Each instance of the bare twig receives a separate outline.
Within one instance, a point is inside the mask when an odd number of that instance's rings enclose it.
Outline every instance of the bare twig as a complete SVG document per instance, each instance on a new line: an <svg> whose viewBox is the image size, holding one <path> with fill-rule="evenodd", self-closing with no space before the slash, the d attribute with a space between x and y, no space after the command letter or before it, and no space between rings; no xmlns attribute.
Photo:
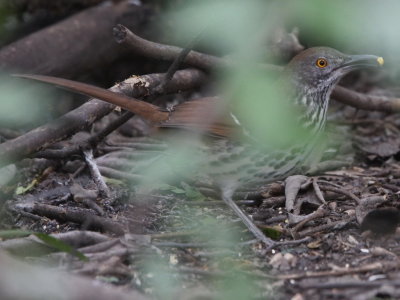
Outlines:
<svg viewBox="0 0 400 300"><path fill-rule="evenodd" d="M127 22L129 26L140 32L140 27L149 17L149 9L142 5L131 5L127 0L115 5L102 5L87 9L51 26L35 32L2 48L0 52L0 70L68 77L76 77L88 70L110 63L123 53L121 48L110 38L109 34L116 22Z"/></svg>
<svg viewBox="0 0 400 300"><path fill-rule="evenodd" d="M270 250L285 246L291 246L303 243L305 243L311 240L313 238L309 237L305 237L305 238L293 240L285 241L281 242L277 242L273 245L267 248L266 251L270 251Z"/></svg>
<svg viewBox="0 0 400 300"><path fill-rule="evenodd" d="M373 111L396 112L400 112L400 98L391 98L383 96L377 96L362 94L340 86L336 86L331 96L336 100L340 102L360 109Z"/></svg>
<svg viewBox="0 0 400 300"><path fill-rule="evenodd" d="M393 286L400 287L400 281L397 279L391 280L367 281L369 282L362 281L358 281L345 279L345 281L341 282L333 281L335 282L320 282L306 283L302 283L296 284L301 288L306 290L313 289L337 289L339 290L349 288L378 288L384 286Z"/></svg>
<svg viewBox="0 0 400 300"><path fill-rule="evenodd" d="M88 229L98 229L116 234L117 235L121 235L125 233L123 227L118 223L106 218L93 215L93 211L86 209L82 209L67 207L61 207L37 203L29 204L17 204L17 208L33 213L50 218L57 219L61 221L69 221L74 222L80 224Z"/></svg>
<svg viewBox="0 0 400 300"><path fill-rule="evenodd" d="M398 268L400 263L394 261L390 261L386 262L384 261L382 262L372 263L364 266L353 268L345 268L337 269L329 271L313 272L306 272L302 273L292 274L279 275L278 278L283 280L292 279L297 279L317 277L335 276L339 276L348 274L363 273L371 271L385 270L389 269Z"/></svg>
<svg viewBox="0 0 400 300"><path fill-rule="evenodd" d="M181 67L189 53L191 52L193 47L200 37L198 36L189 43L174 60L168 69L164 79L160 85L157 90L161 92L164 91L166 86L171 80L173 76L178 70Z"/></svg>
<svg viewBox="0 0 400 300"><path fill-rule="evenodd" d="M343 227L349 223L355 220L355 217L350 217L348 218L343 220L335 221L337 222L332 222L328 224L324 224L319 226L313 227L303 231L299 232L296 233L296 237L299 238L305 237L317 232L325 231L329 230L331 231L335 229L338 229Z"/></svg>
<svg viewBox="0 0 400 300"><path fill-rule="evenodd" d="M324 207L324 205L321 205L316 211L308 215L305 219L300 222L293 228L292 233L292 234L295 238L297 233L304 225L312 220L325 216L327 212L326 211Z"/></svg>
<svg viewBox="0 0 400 300"><path fill-rule="evenodd" d="M322 193L318 184L318 182L316 178L313 178L312 181L314 190L317 197L323 204L326 204L326 202Z"/></svg>
<svg viewBox="0 0 400 300"><path fill-rule="evenodd" d="M361 200L354 194L341 188L337 188L332 186L327 186L321 185L320 188L321 190L334 192L340 194L347 196L352 199L356 201L357 204L360 204Z"/></svg>
<svg viewBox="0 0 400 300"><path fill-rule="evenodd" d="M120 171L107 167L100 166L99 169L102 174L107 177L119 179L124 180L130 183L137 183L143 180L143 176L126 172Z"/></svg>
<svg viewBox="0 0 400 300"><path fill-rule="evenodd" d="M285 205L286 200L285 196L280 196L276 197L272 197L263 200L261 206L266 208L271 207L281 207Z"/></svg>
<svg viewBox="0 0 400 300"><path fill-rule="evenodd" d="M153 42L142 38L136 35L123 25L120 24L115 26L113 31L115 40L119 43L128 46L137 53L150 58L164 60L174 60L185 50L180 47L172 46ZM182 62L204 70L209 70L214 69L219 66L233 65L229 60L206 54L191 50ZM263 69L274 71L281 71L282 67L275 65L262 65Z"/></svg>
<svg viewBox="0 0 400 300"><path fill-rule="evenodd" d="M183 49L179 47L161 44L146 40L136 35L123 25L120 24L114 27L113 32L115 40L119 43L129 47L139 54L156 59L167 60L174 60L181 54ZM221 59L214 56L201 53L191 50L184 60L184 62L191 65L202 69L209 70L222 63Z"/></svg>
<svg viewBox="0 0 400 300"><path fill-rule="evenodd" d="M77 155L81 153L81 149L85 149L91 147L96 147L98 143L99 143L109 134L120 127L123 124L129 120L133 115L133 113L127 111L118 118L109 123L106 127L97 133L91 136L89 139L78 145L74 145L65 149L59 149L55 150L51 149L47 149L36 153L35 157L39 158L58 159L62 159L73 156L73 155Z"/></svg>

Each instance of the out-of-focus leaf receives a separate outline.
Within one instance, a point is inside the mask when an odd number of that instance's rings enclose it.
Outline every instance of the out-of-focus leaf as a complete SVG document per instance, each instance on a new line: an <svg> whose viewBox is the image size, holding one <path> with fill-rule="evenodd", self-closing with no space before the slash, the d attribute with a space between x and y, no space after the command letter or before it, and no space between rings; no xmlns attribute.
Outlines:
<svg viewBox="0 0 400 300"><path fill-rule="evenodd" d="M23 230L17 229L13 229L11 230L1 230L0 233L0 239L5 239L18 238L28 236L33 233L30 231Z"/></svg>
<svg viewBox="0 0 400 300"><path fill-rule="evenodd" d="M280 238L282 234L282 228L279 226L274 226L270 227L266 227L262 228L262 230L266 236L271 238L272 239L276 240Z"/></svg>
<svg viewBox="0 0 400 300"><path fill-rule="evenodd" d="M113 283L116 284L120 282L120 279L114 276L96 276L96 279L103 282L113 284Z"/></svg>
<svg viewBox="0 0 400 300"><path fill-rule="evenodd" d="M0 74L0 89L1 93L0 100L0 126L17 127L40 125L44 123L46 119L50 120L51 118L52 107L55 104L51 104L52 98L52 91L55 89L51 87L44 87L39 84L35 84L13 78L8 75Z"/></svg>
<svg viewBox="0 0 400 300"><path fill-rule="evenodd" d="M201 201L205 200L205 196L194 187L191 186L183 182L181 184L183 187L184 188L186 197L191 200L196 201Z"/></svg>
<svg viewBox="0 0 400 300"><path fill-rule="evenodd" d="M17 187L15 193L17 195L21 195L27 192L33 188L34 186L38 184L38 180L39 179L35 178L28 185L24 187L20 186Z"/></svg>
<svg viewBox="0 0 400 300"><path fill-rule="evenodd" d="M175 186L170 185L166 184L160 184L157 188L158 190L171 192L175 194L184 194L185 192L185 190L177 187Z"/></svg>
<svg viewBox="0 0 400 300"><path fill-rule="evenodd" d="M42 233L34 233L34 235L48 245L54 248L63 252L65 252L74 256L78 258L83 261L87 261L88 259L84 254L78 251L69 245L62 241L49 235Z"/></svg>
<svg viewBox="0 0 400 300"><path fill-rule="evenodd" d="M106 183L119 186L123 186L126 184L122 181L117 179L106 177L103 176L103 179L104 177Z"/></svg>

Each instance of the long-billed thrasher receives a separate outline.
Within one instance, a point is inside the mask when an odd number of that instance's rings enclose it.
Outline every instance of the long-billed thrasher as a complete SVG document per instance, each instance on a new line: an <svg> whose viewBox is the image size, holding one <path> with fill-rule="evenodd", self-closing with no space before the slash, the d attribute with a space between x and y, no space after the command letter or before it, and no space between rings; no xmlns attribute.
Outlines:
<svg viewBox="0 0 400 300"><path fill-rule="evenodd" d="M330 95L337 82L348 72L362 68L379 66L383 64L383 58L371 55L345 55L334 49L323 47L318 47L305 50L293 58L286 67L280 80L284 82L287 97L291 105L301 113L297 121L299 127L307 130L310 134L303 142L290 145L285 148L268 151L262 147L256 147L250 138L235 140L238 132L251 136L242 126L240 120L222 104L221 98L204 98L179 104L172 109L166 110L152 104L104 89L85 84L64 79L38 75L17 75L20 77L32 79L49 83L114 104L134 113L152 122L160 128L177 128L195 130L204 134L210 134L217 137L211 141L207 140L207 144L198 147L199 153L205 154L206 161L202 163L202 175L206 175L221 188L223 200L233 209L257 238L270 247L274 243L264 235L237 206L232 200L233 193L239 186L276 181L299 172L301 167L311 154L319 134L324 127ZM211 120L209 115L215 115Z"/></svg>

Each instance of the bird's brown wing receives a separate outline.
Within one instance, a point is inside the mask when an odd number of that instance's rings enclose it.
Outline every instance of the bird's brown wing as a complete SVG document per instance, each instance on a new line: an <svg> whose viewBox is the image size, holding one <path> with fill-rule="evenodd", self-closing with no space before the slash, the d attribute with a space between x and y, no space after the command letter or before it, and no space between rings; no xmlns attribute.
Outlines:
<svg viewBox="0 0 400 300"><path fill-rule="evenodd" d="M224 101L219 98L213 97L208 97L185 102L174 107L170 114L169 118L166 122L161 122L159 126L163 128L182 128L221 137L230 137L234 135L237 130L237 126L227 112Z"/></svg>
<svg viewBox="0 0 400 300"><path fill-rule="evenodd" d="M224 101L218 98L214 97L203 98L183 103L176 106L170 111L166 111L159 107L149 103L129 97L125 95L87 84L65 79L48 76L38 75L14 75L22 78L31 79L52 84L69 90L105 101L119 106L155 123L155 125L164 128L180 128L198 131L204 134L208 134L223 137L228 137L233 135L237 130L237 126L227 112Z"/></svg>

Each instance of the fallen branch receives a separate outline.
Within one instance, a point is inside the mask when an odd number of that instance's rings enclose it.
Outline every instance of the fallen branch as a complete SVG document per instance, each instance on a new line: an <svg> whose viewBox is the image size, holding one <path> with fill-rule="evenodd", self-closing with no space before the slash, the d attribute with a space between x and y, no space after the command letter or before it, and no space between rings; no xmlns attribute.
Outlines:
<svg viewBox="0 0 400 300"><path fill-rule="evenodd" d="M5 71L22 72L67 77L76 77L88 70L110 63L121 55L125 50L118 46L109 36L113 26L120 22L126 22L136 30L140 31L140 27L149 19L148 8L141 5L133 5L126 0L118 4L106 5L101 5L87 9L64 20L27 36L5 47L0 50L0 70Z"/></svg>
<svg viewBox="0 0 400 300"><path fill-rule="evenodd" d="M395 112L400 112L400 98L391 98L384 96L376 96L363 94L340 86L336 86L331 96L336 100L344 104L360 109L372 111Z"/></svg>
<svg viewBox="0 0 400 300"><path fill-rule="evenodd" d="M78 208L66 207L61 207L44 204L36 203L30 204L26 203L17 205L16 210L20 209L32 213L50 218L59 220L65 222L72 222L80 224L86 228L84 229L90 229L99 230L115 234L118 236L125 234L123 227L119 223L107 218L94 215L92 210Z"/></svg>
<svg viewBox="0 0 400 300"><path fill-rule="evenodd" d="M59 251L53 247L51 247L33 235L22 238L17 238L5 240L0 242L0 249L6 251L11 254L24 257L29 255L29 257L40 256ZM53 234L49 235L75 248L88 247L86 248L92 247L110 240L110 238L98 232L86 231L80 231L76 230L63 233Z"/></svg>
<svg viewBox="0 0 400 300"><path fill-rule="evenodd" d="M314 289L337 289L337 290L350 288L361 288L365 289L370 288L379 288L385 286L391 286L400 287L400 281L397 279L390 280L368 281L367 282L359 280L360 281L352 280L351 281L347 278L340 282L335 281L329 282L307 283L303 283L295 284L299 287L305 290Z"/></svg>
<svg viewBox="0 0 400 300"><path fill-rule="evenodd" d="M155 59L166 60L174 60L185 50L181 47L171 46L153 42L142 38L135 34L124 26L119 24L113 28L114 37L117 42L126 46L133 50L138 54ZM183 61L183 62L195 67L206 70L209 70L217 66L222 63L224 63L222 59L214 56L205 54L191 50L186 56Z"/></svg>
<svg viewBox="0 0 400 300"><path fill-rule="evenodd" d="M118 128L132 118L133 113L127 111L118 118L112 121L104 128L100 131L93 134L88 139L81 142L76 145L61 149L48 149L38 152L35 156L36 158L59 159L64 159L70 157L74 155L81 155L82 149L94 148L109 134Z"/></svg>
<svg viewBox="0 0 400 300"><path fill-rule="evenodd" d="M292 246L311 241L312 238L310 237L305 237L301 239L299 239L291 240L279 242L277 242L273 245L265 249L266 252L272 250L272 249L276 249L280 247L288 246Z"/></svg>
<svg viewBox="0 0 400 300"><path fill-rule="evenodd" d="M282 280L293 279L300 279L318 277L334 276L338 276L350 274L363 273L371 271L377 272L378 271L386 271L389 269L399 268L399 263L395 261L390 261L386 262L384 261L382 262L372 263L360 267L352 268L344 268L332 270L327 271L313 272L312 271L308 272L292 274L278 275L277 277Z"/></svg>
<svg viewBox="0 0 400 300"><path fill-rule="evenodd" d="M337 188L333 186L320 185L320 189L324 191L328 191L344 195L352 199L358 204L360 204L361 200L361 199L351 192L343 189L344 188ZM322 183L326 183L328 182L324 182Z"/></svg>
<svg viewBox="0 0 400 300"><path fill-rule="evenodd" d="M325 224L318 226L313 227L303 231L299 232L296 233L296 238L300 239L304 237L310 236L312 234L325 231L331 231L329 232L342 228L351 222L355 221L355 217L350 217L345 219L329 223L330 224Z"/></svg>
<svg viewBox="0 0 400 300"><path fill-rule="evenodd" d="M113 30L114 37L117 42L128 47L133 50L138 54L151 58L161 60L175 60L184 50L183 48L154 42L144 39L135 34L123 25L120 24L115 26ZM191 50L186 56L183 61L185 63L204 70L211 70L219 66L225 66L233 63L229 60L206 54ZM282 67L275 65L263 65L263 68L273 71L281 71Z"/></svg>

